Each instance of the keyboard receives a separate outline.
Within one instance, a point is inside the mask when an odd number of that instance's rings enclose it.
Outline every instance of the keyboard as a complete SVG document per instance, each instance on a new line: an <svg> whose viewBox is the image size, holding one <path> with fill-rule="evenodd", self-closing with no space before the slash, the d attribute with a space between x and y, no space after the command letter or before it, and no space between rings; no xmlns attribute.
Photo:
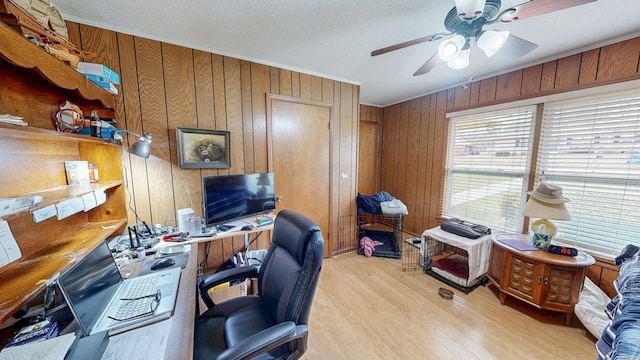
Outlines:
<svg viewBox="0 0 640 360"><path fill-rule="evenodd" d="M115 315L111 315L113 320L122 320L134 318L141 315L149 312L151 308L151 302L156 300L152 295L156 285L157 279L156 277L147 277L145 278L128 280L134 282L125 295L120 299L120 303Z"/></svg>
<svg viewBox="0 0 640 360"><path fill-rule="evenodd" d="M137 298L141 296L149 295L155 287L157 281L157 277L150 276L152 277L136 278L127 281L133 281L130 287L126 294L122 298L130 299Z"/></svg>
<svg viewBox="0 0 640 360"><path fill-rule="evenodd" d="M160 248L157 252L158 256L165 256L174 254L178 253L182 253L186 251L188 251L187 250L185 245L175 245L173 246L168 246Z"/></svg>

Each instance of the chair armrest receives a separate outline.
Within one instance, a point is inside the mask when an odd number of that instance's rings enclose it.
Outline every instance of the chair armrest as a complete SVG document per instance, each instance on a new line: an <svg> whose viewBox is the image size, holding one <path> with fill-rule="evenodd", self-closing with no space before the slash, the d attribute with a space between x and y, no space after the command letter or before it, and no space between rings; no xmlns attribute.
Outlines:
<svg viewBox="0 0 640 360"><path fill-rule="evenodd" d="M199 287L201 298L209 309L215 305L208 294L208 290L213 287L229 281L240 280L247 278L257 278L258 276L259 266L255 265L245 266L224 270L207 276L200 282Z"/></svg>
<svg viewBox="0 0 640 360"><path fill-rule="evenodd" d="M297 325L291 321L278 324L253 335L239 342L226 350L216 358L218 360L232 360L250 359L293 341L297 342L296 348L288 358L293 359L297 358L303 354L306 350L306 339L308 335L308 327L305 325Z"/></svg>

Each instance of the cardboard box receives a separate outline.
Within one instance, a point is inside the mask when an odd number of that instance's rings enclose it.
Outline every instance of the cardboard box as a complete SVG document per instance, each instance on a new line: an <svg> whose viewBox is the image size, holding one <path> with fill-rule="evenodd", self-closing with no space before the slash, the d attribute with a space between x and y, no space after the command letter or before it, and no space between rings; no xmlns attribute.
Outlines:
<svg viewBox="0 0 640 360"><path fill-rule="evenodd" d="M88 161L64 161L67 183L69 185L84 185L90 183Z"/></svg>
<svg viewBox="0 0 640 360"><path fill-rule="evenodd" d="M107 67L101 64L84 62L79 62L77 67L77 71L85 75L94 75L100 77L102 77L104 81L110 82L114 84L119 84L120 80L119 75L115 72Z"/></svg>
<svg viewBox="0 0 640 360"><path fill-rule="evenodd" d="M249 288L251 287L251 283L250 279L245 279L244 281L238 284L230 286L229 282L219 285L209 290L208 292L211 298L216 305L224 301L234 298L242 296L246 296Z"/></svg>

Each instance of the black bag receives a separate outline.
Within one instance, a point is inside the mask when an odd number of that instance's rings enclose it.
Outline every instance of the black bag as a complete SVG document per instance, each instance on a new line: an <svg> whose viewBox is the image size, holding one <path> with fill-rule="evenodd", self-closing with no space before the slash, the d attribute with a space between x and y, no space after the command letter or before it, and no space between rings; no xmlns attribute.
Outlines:
<svg viewBox="0 0 640 360"><path fill-rule="evenodd" d="M491 234L491 229L485 226L466 222L456 218L450 218L441 225L441 229L454 234L472 239L476 239L481 237L487 235Z"/></svg>

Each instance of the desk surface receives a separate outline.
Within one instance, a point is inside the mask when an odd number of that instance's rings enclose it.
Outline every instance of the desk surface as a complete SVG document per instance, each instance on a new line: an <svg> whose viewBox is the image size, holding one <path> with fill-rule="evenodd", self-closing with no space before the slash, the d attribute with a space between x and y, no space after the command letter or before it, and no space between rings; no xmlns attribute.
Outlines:
<svg viewBox="0 0 640 360"><path fill-rule="evenodd" d="M183 241L162 241L162 240L155 245L154 248L158 248L166 246L176 245L181 244L195 244L205 242L213 241L223 239L235 236L243 236L251 234L258 233L265 231L269 231L273 229L273 223L272 223L258 227L253 228L250 230L238 230L219 233L215 235L208 237L190 237Z"/></svg>
<svg viewBox="0 0 640 360"><path fill-rule="evenodd" d="M198 252L196 246L192 246L189 255L189 259L181 274L171 327L164 359L191 359L193 355L194 327L195 323L197 294L196 287L197 266L198 262ZM123 268L133 270L132 276L135 276L142 268L143 262L137 262ZM145 261L156 261L154 257L149 256Z"/></svg>

